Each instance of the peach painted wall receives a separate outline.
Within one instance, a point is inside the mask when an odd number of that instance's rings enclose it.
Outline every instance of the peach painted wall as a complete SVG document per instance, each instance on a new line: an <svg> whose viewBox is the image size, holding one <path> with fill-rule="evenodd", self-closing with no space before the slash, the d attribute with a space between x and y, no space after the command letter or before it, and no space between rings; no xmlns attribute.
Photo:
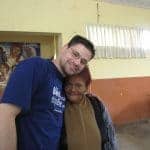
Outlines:
<svg viewBox="0 0 150 150"><path fill-rule="evenodd" d="M99 79L93 80L93 82L91 86L91 91L100 97L108 109L111 114L113 120L115 124L123 124L143 119L150 118L150 77L137 77L135 78L125 78L105 79Z"/></svg>

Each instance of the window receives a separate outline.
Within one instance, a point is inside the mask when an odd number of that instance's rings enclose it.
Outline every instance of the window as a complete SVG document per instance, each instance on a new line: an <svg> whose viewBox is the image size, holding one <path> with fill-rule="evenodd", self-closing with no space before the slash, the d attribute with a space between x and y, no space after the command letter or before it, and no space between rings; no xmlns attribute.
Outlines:
<svg viewBox="0 0 150 150"><path fill-rule="evenodd" d="M150 41L149 43L150 36L150 32L149 30L145 30L141 28L122 27L118 26L102 25L87 25L86 28L87 38L93 42L95 44L96 48L96 54L95 58L141 58L150 57Z"/></svg>

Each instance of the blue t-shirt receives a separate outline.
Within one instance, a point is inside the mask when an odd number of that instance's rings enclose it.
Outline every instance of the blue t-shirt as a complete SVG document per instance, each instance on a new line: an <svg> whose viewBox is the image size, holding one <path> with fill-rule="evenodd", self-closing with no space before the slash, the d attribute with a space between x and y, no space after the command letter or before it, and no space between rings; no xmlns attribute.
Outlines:
<svg viewBox="0 0 150 150"><path fill-rule="evenodd" d="M19 64L17 66L11 76L9 80L2 99L2 103L10 103L18 106L22 108L22 112L17 116L16 121L18 141L18 150L57 150L61 131L63 115L65 104L65 99L62 82L63 78L59 71L57 69L55 65L49 60L43 59L39 57L34 57L36 58L31 58L23 61Z"/></svg>

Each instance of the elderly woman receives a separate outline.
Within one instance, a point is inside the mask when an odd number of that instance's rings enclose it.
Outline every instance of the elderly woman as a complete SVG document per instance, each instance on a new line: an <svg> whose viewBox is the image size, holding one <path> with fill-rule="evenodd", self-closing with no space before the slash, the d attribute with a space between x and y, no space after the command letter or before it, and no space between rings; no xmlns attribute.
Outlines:
<svg viewBox="0 0 150 150"><path fill-rule="evenodd" d="M90 73L88 68L85 68L80 74L74 75L66 78L65 83L65 90L67 98L67 102L64 117L64 126L62 130L62 136L60 142L60 150L117 150L115 134L111 119L105 107L101 101L95 96L88 94L87 93L89 84L91 83L91 78Z"/></svg>

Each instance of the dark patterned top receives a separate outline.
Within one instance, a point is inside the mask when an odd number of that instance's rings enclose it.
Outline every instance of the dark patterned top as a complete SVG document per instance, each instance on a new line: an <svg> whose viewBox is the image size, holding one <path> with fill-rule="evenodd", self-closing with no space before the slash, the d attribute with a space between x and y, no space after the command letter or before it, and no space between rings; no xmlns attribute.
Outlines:
<svg viewBox="0 0 150 150"><path fill-rule="evenodd" d="M88 97L93 107L97 124L101 134L102 140L102 145L101 149L104 150L118 150L117 142L115 132L112 121L108 112L106 108L99 98L90 94L85 95ZM63 124L62 134L61 137L60 142L60 146L59 150L68 150L67 145L66 137L65 124Z"/></svg>

